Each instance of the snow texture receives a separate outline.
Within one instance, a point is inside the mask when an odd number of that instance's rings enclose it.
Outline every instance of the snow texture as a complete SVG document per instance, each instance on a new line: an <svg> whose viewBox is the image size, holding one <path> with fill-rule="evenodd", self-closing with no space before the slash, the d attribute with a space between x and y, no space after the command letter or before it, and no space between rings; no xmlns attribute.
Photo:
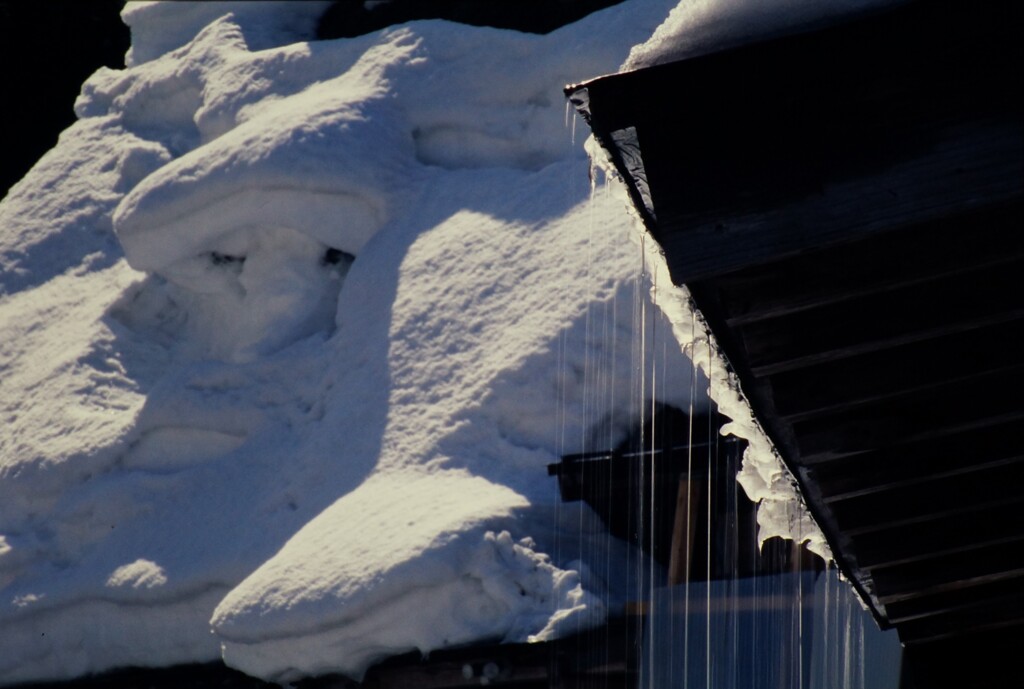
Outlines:
<svg viewBox="0 0 1024 689"><path fill-rule="evenodd" d="M606 151L590 136L585 145L594 162L609 179L609 188L629 211L638 234L646 239L642 242L644 272L650 276L650 299L669 320L676 339L693 365L709 382L707 391L718 412L730 421L721 427L721 435L731 435L747 442L737 480L750 500L757 504L758 539L761 544L774 536L806 544L808 549L829 562L834 558L821 530L807 509L792 473L786 467L773 444L754 415L748 401L703 318L697 309L686 287L673 285L664 253L647 231Z"/></svg>
<svg viewBox="0 0 1024 689"><path fill-rule="evenodd" d="M630 222L616 199L587 185L588 160L568 127L561 87L579 76L610 71L668 15L668 3L641 2L607 10L545 37L428 20L346 40L308 42L322 3L131 3L123 13L134 34L129 69L99 71L88 80L75 107L80 119L0 204L0 529L0 683L69 677L123 665L162 665L218 658L257 676L279 680L332 670L358 677L371 662L390 654L490 639L546 639L598 623L625 595L623 574L601 564L626 560L626 545L609 538L589 510L562 504L545 467L563 453L609 446L626 435L640 410L637 333L652 330L646 351L672 351L658 399L687 405L690 371L662 314L648 307Z"/></svg>
<svg viewBox="0 0 1024 689"><path fill-rule="evenodd" d="M82 87L75 123L0 204L0 643L0 684L70 677L126 665L156 666L217 659L276 682L335 670L356 677L385 655L487 640L544 640L599 623L628 595L624 572L609 565L640 557L607 533L586 506L562 504L545 466L566 453L609 448L625 437L652 399L685 408L691 403L691 365L681 346L705 357L684 292L674 289L613 188L589 186L590 160L575 138L560 89L564 84L618 69L633 46L647 40L673 9L668 0L631 0L544 36L431 21L409 23L350 40L310 41L324 2L129 3L122 14L134 36L126 70L99 69ZM707 368L720 405L754 446L764 439L716 362ZM747 491L771 493L783 483L772 464ZM772 510L798 515L790 494Z"/></svg>
<svg viewBox="0 0 1024 689"><path fill-rule="evenodd" d="M710 382L709 394L720 413L732 420L721 431L748 441L742 467L737 479L750 499L758 504L759 542L776 536L806 543L809 549L827 560L832 560L831 550L800 496L796 481L754 415L737 381L684 287L673 288L663 256L652 238L645 252L654 284L662 285L660 292L652 291L652 298L670 319L679 342ZM634 47L619 71L628 72L723 50L761 40L812 30L905 1L901 0L833 0L811 3L794 0L682 0L647 41ZM590 140L588 148L595 162L614 178L612 167L605 153ZM621 185L613 183L625 203L631 207ZM633 216L639 232L644 232L639 216Z"/></svg>
<svg viewBox="0 0 1024 689"><path fill-rule="evenodd" d="M681 0L666 20L647 41L634 47L620 71L630 71L728 49L749 43L817 29L882 7L898 4L907 0L817 0L811 3L804 0Z"/></svg>

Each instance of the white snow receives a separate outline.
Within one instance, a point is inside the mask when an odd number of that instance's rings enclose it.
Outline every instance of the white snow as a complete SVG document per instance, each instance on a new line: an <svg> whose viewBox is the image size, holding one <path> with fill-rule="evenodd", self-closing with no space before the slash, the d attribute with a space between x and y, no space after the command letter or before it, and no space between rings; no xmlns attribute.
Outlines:
<svg viewBox="0 0 1024 689"><path fill-rule="evenodd" d="M665 258L651 237L644 246L646 266L652 277L651 300L669 316L678 341L702 374L710 380L709 394L719 412L731 421L722 427L722 435L732 435L746 441L741 470L736 478L748 498L758 504L758 535L760 544L776 536L807 544L808 549L830 562L831 552L820 529L805 506L793 474L784 465L773 443L761 427L705 322L695 308L686 288L673 286ZM646 42L634 46L619 72L629 72L754 42L812 30L905 0L834 0L810 3L799 0L682 0ZM587 141L591 157L612 179L616 176L606 155L592 138ZM642 222L634 211L624 186L615 179L611 185L632 213L638 233L647 234Z"/></svg>
<svg viewBox="0 0 1024 689"><path fill-rule="evenodd" d="M216 0L179 0L174 3L136 0L126 6L122 14L123 21L131 28L132 43L126 59L129 66L135 66L155 59L190 42L206 26L229 12L237 18L236 25L244 34L246 43L252 51L258 51L314 38L316 22L330 4L329 0L265 0L259 3Z"/></svg>
<svg viewBox="0 0 1024 689"><path fill-rule="evenodd" d="M137 588L141 587L150 588L161 586L167 583L166 575L160 566L150 560L140 559L116 569L107 580L106 585L111 588L124 587Z"/></svg>
<svg viewBox="0 0 1024 689"><path fill-rule="evenodd" d="M779 0L681 0L666 20L647 41L634 47L620 71L630 71L728 49L752 42L808 31L907 0Z"/></svg>
<svg viewBox="0 0 1024 689"><path fill-rule="evenodd" d="M737 480L750 500L757 504L758 539L760 544L775 536L806 544L808 549L828 561L832 560L831 550L821 530L807 509L792 473L786 467L773 444L754 415L735 375L730 369L716 341L693 302L688 289L672 283L666 258L654 238L650 237L607 153L590 136L585 145L594 162L609 178L608 188L628 210L638 234L646 239L642 244L644 270L650 277L650 299L668 319L676 340L689 359L708 381L707 393L719 413L729 421L721 427L721 435L732 435L747 442Z"/></svg>
<svg viewBox="0 0 1024 689"><path fill-rule="evenodd" d="M624 437L653 399L686 408L691 402L690 364L680 346L706 354L682 291L671 288L653 245L638 234L619 194L587 183L590 161L566 124L562 85L614 70L666 19L674 1L631 0L544 36L430 21L416 22L352 39L310 42L321 2L130 3L122 13L134 36L127 70L101 69L86 82L75 108L80 119L0 204L0 559L0 684L74 676L119 666L224 660L253 675L280 681L334 670L356 677L385 655L486 640L546 640L599 622L625 599L625 573L607 564L637 559L584 506L563 504L545 466L566 453L610 448ZM754 448L766 440L716 363L707 368L719 404ZM775 463L743 484L754 494L782 495ZM771 511L802 519L789 493Z"/></svg>
<svg viewBox="0 0 1024 689"><path fill-rule="evenodd" d="M742 467L737 479L747 496L758 505L759 542L776 536L805 543L809 549L828 561L832 559L831 550L800 496L796 481L761 426L711 334L694 305L685 286L673 286L665 259L652 238L645 245L645 261L652 278L652 301L670 318L677 340L710 383L708 394L720 413L731 421L723 426L722 435L732 435L747 441ZM757 41L810 30L900 2L904 0L832 0L810 3L797 0L682 0L646 42L636 45L618 71L627 72L694 57ZM612 180L611 186L631 212L639 234L646 232L609 160L591 136L586 145L593 160Z"/></svg>
<svg viewBox="0 0 1024 689"><path fill-rule="evenodd" d="M275 680L335 669L356 676L382 655L488 639L545 639L600 622L625 596L623 574L597 563L625 561L626 545L609 538L589 510L562 503L545 467L562 453L608 447L623 437L640 413L640 356L666 352L656 397L683 406L689 403L689 369L662 314L647 307L630 223L617 199L587 185L588 160L566 126L562 85L581 76L610 71L665 18L670 4L647 1L613 8L546 36L422 21L349 40L306 42L318 7L283 3L129 4L124 13L135 37L128 70L99 70L84 86L76 107L80 119L0 205L0 408L6 431L0 438L0 683L68 677L124 665L157 665L224 658L248 672ZM657 332L638 351L639 331Z"/></svg>

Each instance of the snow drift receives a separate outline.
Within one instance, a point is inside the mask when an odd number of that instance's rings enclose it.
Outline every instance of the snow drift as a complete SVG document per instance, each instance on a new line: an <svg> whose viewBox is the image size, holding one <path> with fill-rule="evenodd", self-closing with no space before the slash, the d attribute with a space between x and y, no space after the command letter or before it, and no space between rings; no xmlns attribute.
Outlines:
<svg viewBox="0 0 1024 689"><path fill-rule="evenodd" d="M662 23L674 2L631 0L544 36L425 20L342 41L310 41L324 3L130 3L122 13L134 36L126 70L100 70L84 84L76 109L80 119L0 204L0 557L0 684L74 676L123 665L158 665L223 658L248 673L278 681L333 670L357 677L384 655L491 639L546 639L598 623L624 599L623 549L585 507L563 505L544 467L565 453L608 448L625 436L651 400L689 406L691 366L680 347L681 313L653 305L650 280L660 271L618 196L588 185L589 160L572 133L561 92L563 84L615 70Z"/></svg>
<svg viewBox="0 0 1024 689"><path fill-rule="evenodd" d="M157 665L219 658L258 676L280 680L327 670L357 675L382 655L488 639L547 638L599 622L622 594L622 577L577 560L579 553L619 549L585 511L561 507L547 462L627 433L638 407L635 333L647 327L663 334L647 343L669 352L678 375L661 386L665 400L688 395L688 367L656 309L634 309L644 297L630 223L617 199L600 193L591 198L585 157L567 125L561 86L579 75L611 71L666 15L665 2L616 7L545 37L423 21L348 40L308 42L320 3L131 4L124 13L135 37L128 70L101 70L85 84L76 107L80 119L0 205L1 404L7 430L0 441L0 683L71 676L122 665Z"/></svg>

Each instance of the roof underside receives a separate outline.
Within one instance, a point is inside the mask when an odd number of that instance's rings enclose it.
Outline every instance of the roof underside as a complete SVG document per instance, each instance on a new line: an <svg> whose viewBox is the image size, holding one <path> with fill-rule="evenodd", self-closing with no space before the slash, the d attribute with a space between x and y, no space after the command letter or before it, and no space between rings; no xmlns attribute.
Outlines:
<svg viewBox="0 0 1024 689"><path fill-rule="evenodd" d="M637 208L664 249L675 282L688 285L763 424L797 478L844 571L863 593L883 626L895 625L908 648L976 644L991 648L994 636L1024 635L1024 439L1024 362L1019 354L1024 340L1024 118L1019 3L913 2L838 26L645 70L607 77L566 89L625 177Z"/></svg>

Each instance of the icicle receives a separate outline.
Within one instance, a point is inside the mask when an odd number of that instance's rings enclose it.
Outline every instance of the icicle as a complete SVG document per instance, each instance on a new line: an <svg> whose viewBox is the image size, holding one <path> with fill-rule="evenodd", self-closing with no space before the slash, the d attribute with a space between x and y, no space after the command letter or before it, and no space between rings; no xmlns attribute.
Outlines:
<svg viewBox="0 0 1024 689"><path fill-rule="evenodd" d="M751 666L793 688L865 685L863 620L854 618L848 598L837 598L831 554L796 489L796 484L759 424L686 289L672 285L665 258L634 214L638 230L632 238L639 248L639 265L631 296L633 335L629 353L630 417L639 420L640 455L639 478L641 489L630 496L626 509L633 515L657 515L661 508L654 460L658 431L657 400L665 383L666 338L657 319L666 316L676 341L691 361L686 478L694 479L695 410L698 397L697 380L701 372L708 378L713 406L708 419L706 510L686 499L685 522L688 526L703 511L705 546L704 596L692 574L694 539L687 530L687 563L682 574L682 620L676 611L677 587L661 588L652 556L658 545L652 523L641 525L648 554L625 564L638 597L647 604L648 615L636 618L636 631L644 636L639 686L655 687L696 685L703 670L705 686L764 686L759 679L748 680L742 667L723 665L721 655L730 651L732 660L747 656ZM607 437L609 447L614 443L615 418L597 411L615 407L605 395L614 395L617 359L615 349L619 304L615 298L598 313L586 312L583 396L584 428L599 425L583 443ZM739 489L757 504L758 537L750 545L757 571L740 585ZM627 208L632 208L603 152L591 136L584 145L590 156L590 194L596 196L599 173L609 194L613 185ZM805 573L801 568L801 543L826 559L825 582L805 601ZM795 541L793 568L785 567L786 560L756 558L766 540L777 535ZM591 261L605 249L595 246L592 234L587 245L587 285L594 288ZM730 441L720 457L716 443L727 433L747 442L743 453ZM713 606L711 576L720 575L714 590L726 592L732 599ZM594 337L608 334L611 319L612 347L590 347ZM753 608L740 610L738 590L753 594ZM789 653L763 657L764 650L781 642ZM716 514L733 515L727 525L712 529ZM727 557L720 573L712 564L719 550ZM727 424L718 435L718 413L726 416ZM682 676L672 656L681 651ZM729 487L722 482L732 473L738 479ZM815 650L823 637L821 655ZM702 631L698 615L705 614ZM703 647L703 668L698 660ZM690 664L691 640L694 663Z"/></svg>
<svg viewBox="0 0 1024 689"><path fill-rule="evenodd" d="M691 615L690 604L690 585L693 545L690 541L692 530L690 526L693 515L691 492L686 502L687 506L686 520L687 538L687 560L685 565L684 586L684 653L683 674L684 678L689 678L689 650L690 646L689 637ZM688 413L687 481L693 481L693 449L694 427L694 413L696 392L697 366L690 349L691 370Z"/></svg>
<svg viewBox="0 0 1024 689"><path fill-rule="evenodd" d="M706 689L711 689L712 675L711 670L711 595L712 531L711 527L713 520L712 516L713 490L712 480L713 476L713 462L710 439L713 435L709 432L708 437L706 501L707 505L706 516L707 521L706 530L707 547L706 552L706 614L705 647L706 663ZM711 360L711 351L709 347L708 369L710 372Z"/></svg>
<svg viewBox="0 0 1024 689"><path fill-rule="evenodd" d="M820 529L807 510L797 489L795 479L783 463L772 443L753 414L735 376L729 371L709 330L694 306L687 287L672 286L664 256L656 242L644 243L647 232L630 201L624 185L617 183L616 189L634 220L649 273L662 275L663 287L655 297L655 303L670 321L677 340L686 352L703 368L708 357L718 362L713 371L704 371L710 382L709 394L721 413L732 420L722 427L722 434L729 434L747 441L747 447L737 479L750 499L758 504L759 539L761 543L776 535L792 541L799 532L806 542L808 549L826 560L831 559L831 552ZM608 153L590 136L584 145L593 166L603 170L607 180L619 180Z"/></svg>

